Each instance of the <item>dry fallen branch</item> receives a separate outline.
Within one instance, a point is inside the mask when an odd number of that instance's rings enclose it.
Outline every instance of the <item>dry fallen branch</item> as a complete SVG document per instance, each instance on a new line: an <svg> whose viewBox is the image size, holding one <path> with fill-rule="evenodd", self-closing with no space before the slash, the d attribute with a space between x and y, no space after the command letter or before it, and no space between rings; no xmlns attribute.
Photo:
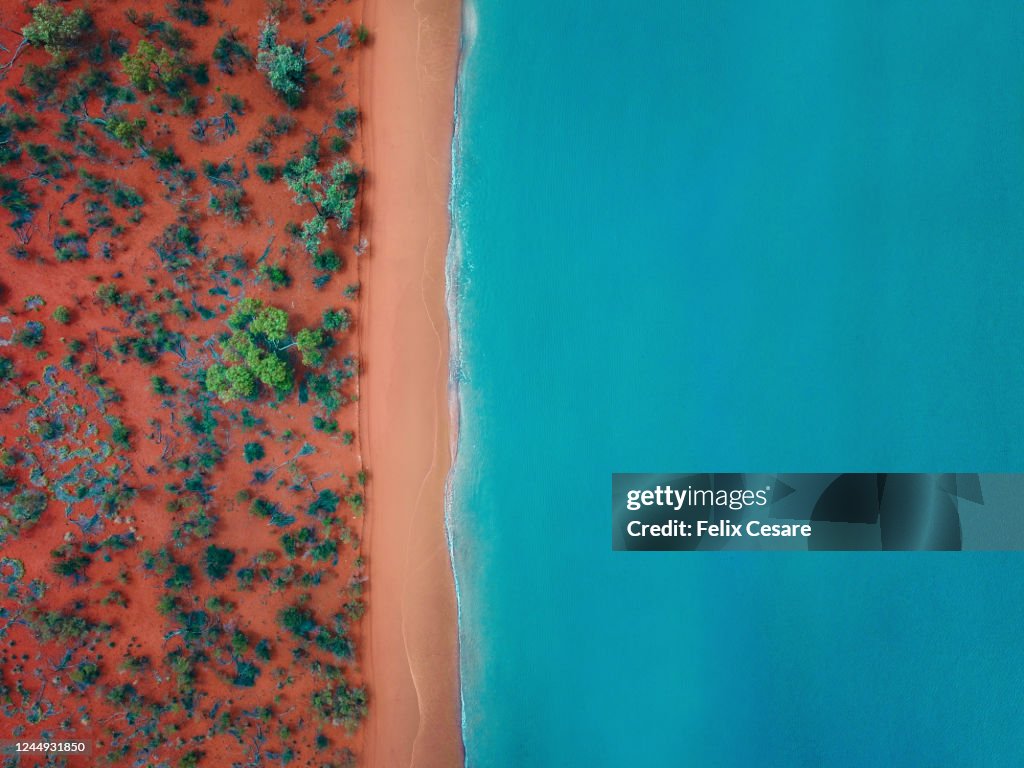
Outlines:
<svg viewBox="0 0 1024 768"><path fill-rule="evenodd" d="M10 60L0 66L0 80L3 80L6 76L7 72L12 68L24 49L28 44L28 40L23 38L19 43Z"/></svg>

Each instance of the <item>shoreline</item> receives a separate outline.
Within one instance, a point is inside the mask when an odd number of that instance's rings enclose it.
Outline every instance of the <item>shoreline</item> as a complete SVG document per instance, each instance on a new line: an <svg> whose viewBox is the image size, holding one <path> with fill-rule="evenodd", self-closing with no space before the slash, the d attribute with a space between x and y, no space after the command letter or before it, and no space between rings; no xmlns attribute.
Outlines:
<svg viewBox="0 0 1024 768"><path fill-rule="evenodd" d="M429 3L366 1L364 20L373 35L361 77L366 163L370 175L362 210L370 248L360 271L365 280L360 337L365 366L360 387L360 429L369 475L367 527L369 577L362 662L369 684L370 708L363 732L366 765L447 768L464 764L459 677L457 604L446 520L446 492L458 425L450 420L448 309L446 271L450 234L449 202L455 91L461 31L461 10L459 0L433 0Z"/></svg>

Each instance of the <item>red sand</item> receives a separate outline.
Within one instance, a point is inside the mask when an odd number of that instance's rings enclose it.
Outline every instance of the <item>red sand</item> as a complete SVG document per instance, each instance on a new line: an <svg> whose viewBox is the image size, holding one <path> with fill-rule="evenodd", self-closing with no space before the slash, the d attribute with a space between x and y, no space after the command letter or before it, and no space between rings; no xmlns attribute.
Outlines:
<svg viewBox="0 0 1024 768"><path fill-rule="evenodd" d="M359 136L346 154L367 170L356 230L331 240L348 262L326 292L312 289L308 264L284 232L285 222L306 217L282 182L270 185L253 178L244 184L252 218L238 226L205 211L211 187L200 177L196 183L202 240L217 256L238 249L245 265L246 292L288 309L296 326L315 325L323 309L345 307L360 315L353 334L341 334L336 356L358 354L365 372L358 383L362 401L337 412L342 431L359 425L356 445L346 449L338 437L309 431L309 412L289 401L279 409L250 405L275 436L294 429L294 441L266 438L267 464L278 465L307 440L319 450L296 464L302 475L338 489L365 464L370 474L366 517L347 519L354 540L324 588L314 592L310 605L322 617L338 609L351 581L363 578L357 556L369 550L368 616L352 628L359 662L346 672L349 682L369 688L369 719L353 738L331 729L332 752L352 744L362 764L380 766L454 766L463 764L460 726L456 605L444 526L443 492L450 461L447 376L448 333L444 302L451 136L460 19L458 0L359 0L316 6L308 25L293 8L282 24L287 39L311 40L345 16L370 27L371 44L329 60L314 55L313 71L319 76L291 134L278 139L272 163L299 152L310 131L320 131L338 108L358 103L364 116ZM55 265L46 243L57 231L85 225L77 208L62 208L66 226L54 214L77 183L72 170L63 187L38 190L38 225L24 260L7 259L5 311L19 328L28 319L46 320L46 362L17 349L18 385L31 381L66 353L60 337L87 342L81 362L98 362L100 374L123 398L113 409L134 433L127 480L140 490L129 514L105 532L136 530L142 547L157 549L184 514L166 506L180 497L164 485L181 479L169 463L191 456L193 440L180 424L189 396L163 398L152 393L148 378L161 374L184 394L190 389L172 355L147 366L130 358L106 361L98 354L123 328L121 311L102 308L93 296L97 284L112 284L154 306L156 292L172 285L148 245L175 216L173 203L153 180L151 165L100 136L104 157L88 169L144 191L144 218L116 239L112 259ZM166 698L167 681L156 676L168 647L168 622L155 612L164 577L141 569L136 548L105 564L96 557L83 584L53 580L46 607L64 607L81 598L91 619L113 624L102 681L87 693L74 692L67 704L87 703L94 722L84 730L99 742L116 713L98 698L116 681L131 681L145 697ZM245 593L225 585L215 590L239 606L227 624L280 646L255 688L239 691L210 669L198 670L198 688L215 699L227 699L234 714L279 695L274 729L287 722L292 733L271 738L275 747L292 746L300 762L315 758L303 730L313 680L304 674L283 688L273 684L272 668L285 666L288 646L273 617L294 596ZM237 136L196 145L187 135L194 118L172 112L148 113L141 102L127 112L148 116L147 138L157 146L173 145L192 169L203 159L257 162L246 150L267 114L286 114L256 70L242 65L232 78L211 70L211 84L194 88L204 118L222 114L221 94L237 94L248 103ZM277 550L276 533L251 517L235 496L248 487L252 468L241 461L241 444L257 435L232 428L225 457L210 476L216 487L217 542L238 552L237 568L262 551ZM199 28L177 24L194 44L193 59L208 61L215 39L233 25L253 48L257 22L268 6L256 0L237 0L229 5L209 4L215 23ZM52 551L70 528L52 501L42 522L3 552L25 560L29 577L45 574ZM181 750L200 742L209 762L235 759L237 747L227 736L206 737L210 721L178 719ZM92 4L99 29L119 28L134 41L140 34L123 17L129 7L164 15L164 2ZM283 259L295 279L292 287L273 291L248 279L273 236L270 260ZM193 356L202 340L223 330L223 317L179 321L167 314L169 328L191 335ZM126 652L153 659L154 671L130 676L113 669ZM23 65L48 61L43 51L25 50L3 87L17 86ZM25 436L22 411L5 412L2 434L11 441ZM53 111L42 114L30 140L49 142L59 122ZM216 307L206 272L192 274L199 303ZM297 513L296 500L268 484L259 493ZM340 297L341 288L361 276L366 284L358 304ZM55 326L48 315L58 303L72 307L72 325ZM21 310L23 299L38 292L48 301L45 311ZM202 543L175 552L180 561L197 563ZM350 257L351 247L365 236L371 249L360 259ZM17 30L28 20L21 8L4 21ZM114 589L123 595L126 605L99 604ZM33 641L18 629L19 652ZM53 657L60 648L43 647L43 657ZM97 407L87 396L81 402L92 413ZM9 243L6 214L0 224Z"/></svg>
<svg viewBox="0 0 1024 768"><path fill-rule="evenodd" d="M313 40L345 16L370 27L371 44L328 59L313 54L315 75L294 131L278 139L271 161L279 164L292 155L342 107L357 103L364 115L359 136L346 154L367 170L357 228L330 241L347 259L327 291L314 291L308 261L284 231L285 223L307 217L280 180L271 186L253 177L244 183L251 219L235 226L206 210L211 187L200 175L195 184L200 235L216 257L239 250L246 292L289 310L295 327L315 325L323 309L345 307L360 316L353 333L341 334L332 358L358 354L365 372L358 385L363 400L336 413L342 431L359 425L355 446L310 429L310 412L290 400L279 408L250 404L269 430L266 465L279 465L308 440L318 451L297 461L295 475L343 492L364 464L370 473L366 516L345 515L354 540L308 605L322 618L337 610L364 571L357 559L369 547L369 615L352 627L359 662L346 669L346 680L369 688L370 718L353 737L329 727L332 758L351 745L364 765L461 766L456 609L443 520L443 489L450 461L447 382L447 322L444 306L444 262L448 239L447 199L460 11L456 0L358 0L314 5L308 24L292 4L281 25L285 39ZM100 354L124 328L121 311L102 308L94 297L97 284L113 285L158 307L157 292L174 286L148 245L175 216L175 202L155 180L152 165L91 129L104 151L95 165L78 157L62 188L34 189L41 207L26 258L5 258L3 310L19 328L28 319L46 320L45 362L18 348L18 386L38 378L66 352L61 336L87 343L79 363L96 361L101 375L124 399L111 408L134 433L127 478L140 492L128 515L107 526L106 534L136 529L141 543L106 564L96 557L83 584L51 578L48 609L85 601L88 618L113 624L101 680L87 693L66 689L68 707L87 703L93 722L83 732L101 740L122 716L100 698L114 682L132 682L146 698L167 700L169 683L163 666L170 624L155 611L165 577L140 566L139 549L163 546L184 511L167 505L183 495L165 486L182 478L170 463L194 454L194 439L181 424L189 394L163 398L152 393L149 377L163 375L183 394L191 389L173 355L146 366L131 358L104 360ZM298 765L326 757L311 748L309 702L314 679L300 666L293 681L275 680L274 669L289 671L289 641L274 624L276 611L296 597L295 588L269 596L233 589L233 582L211 586L197 577L196 604L215 593L238 605L224 625L274 642L274 656L253 689L232 688L213 664L196 671L205 714L217 700L233 715L279 696L267 747L295 749ZM161 94L164 113L147 112L145 98L125 111L148 117L147 139L159 147L173 145L193 170L202 160L258 162L246 149L267 115L288 113L269 91L262 75L246 65L230 78L211 68L210 85L193 87L203 118L222 114L221 94L236 94L247 102L237 136L197 144L188 137L194 118L178 114ZM84 225L77 206L55 213L79 183L73 172L80 166L130 184L145 195L144 218L115 239L113 258L55 265L49 243L55 233ZM237 551L236 568L277 547L276 532L249 515L235 493L249 488L253 467L242 462L241 445L257 433L230 426L224 459L209 473L217 494L209 509L219 517L215 541ZM194 44L193 59L208 61L216 38L233 25L252 49L257 22L269 5L259 0L236 0L232 4L208 3L214 24L199 28L177 24ZM4 551L25 561L30 576L46 576L50 553L71 530L58 504L51 502L40 524ZM226 733L209 736L211 719L174 716L181 739L170 751L200 744L210 765L237 759L238 745ZM92 3L99 29L119 28L134 43L141 33L124 19L129 8L166 14L163 2ZM286 261L295 283L279 291L251 283L252 273L272 236L271 261ZM223 318L178 320L166 312L168 327L191 336L191 356L201 356L201 342L224 329ZM217 307L208 270L195 269L193 295L202 305ZM119 673L115 667L127 652L151 657L154 669L139 674ZM298 500L273 483L256 490L289 511L302 514ZM23 411L5 411L1 433L10 441L24 437ZM47 61L43 51L26 50L2 86L18 86L23 65ZM44 113L30 140L51 142L60 116ZM18 628L3 652L6 658L34 646L28 633ZM72 308L72 325L57 327L48 317L58 303ZM191 542L174 556L196 566L205 542ZM358 305L340 294L358 276L367 281ZM24 310L23 299L38 292L49 302L44 310ZM28 21L21 5L2 19L13 30ZM371 245L365 258L351 257L352 246L365 236ZM114 589L123 594L126 606L99 602ZM0 221L5 247L11 243L6 212ZM61 649L44 645L43 656L52 659ZM17 41L9 31L3 41L12 49ZM83 404L95 413L94 399L84 396Z"/></svg>
<svg viewBox="0 0 1024 768"><path fill-rule="evenodd" d="M448 326L444 300L454 90L460 31L460 4L455 0L367 0L363 18L374 34L363 76L368 199L361 214L370 231L370 252L363 269L369 286L362 309L361 342L366 362L362 383L361 430L371 472L367 534L370 547L369 648L363 662L371 684L372 704L365 728L366 754L370 765L448 768L463 764L458 687L457 610L444 523L444 487L451 459L448 408Z"/></svg>

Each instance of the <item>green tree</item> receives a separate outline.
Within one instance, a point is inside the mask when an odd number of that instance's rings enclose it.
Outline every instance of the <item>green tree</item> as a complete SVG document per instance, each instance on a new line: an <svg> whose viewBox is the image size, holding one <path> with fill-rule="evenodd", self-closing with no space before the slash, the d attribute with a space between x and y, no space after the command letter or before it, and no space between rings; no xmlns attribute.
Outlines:
<svg viewBox="0 0 1024 768"><path fill-rule="evenodd" d="M222 580L227 576L230 571L230 567L235 559L235 553L230 549L218 547L214 545L207 546L204 556L204 566L207 576L212 580L217 581Z"/></svg>
<svg viewBox="0 0 1024 768"><path fill-rule="evenodd" d="M141 145L143 141L143 131L147 124L146 119L141 117L130 119L118 116L112 116L103 123L104 129L124 146L130 148Z"/></svg>
<svg viewBox="0 0 1024 768"><path fill-rule="evenodd" d="M252 57L247 48L238 40L236 32L234 28L218 39L213 51L212 57L219 70L230 75L234 75L236 60L250 61Z"/></svg>
<svg viewBox="0 0 1024 768"><path fill-rule="evenodd" d="M256 164L256 173L265 183L272 183L277 179L279 172L278 167L272 164L266 163Z"/></svg>
<svg viewBox="0 0 1024 768"><path fill-rule="evenodd" d="M160 615L168 615L176 610L177 606L174 596L167 594L163 594L156 605L157 611Z"/></svg>
<svg viewBox="0 0 1024 768"><path fill-rule="evenodd" d="M48 503L48 497L44 492L32 489L21 492L12 499L11 506L12 518L23 527L31 525L39 520Z"/></svg>
<svg viewBox="0 0 1024 768"><path fill-rule="evenodd" d="M243 454L245 461L250 464L263 459L265 456L265 451L262 444L255 442L249 442L244 445Z"/></svg>
<svg viewBox="0 0 1024 768"><path fill-rule="evenodd" d="M225 401L257 397L261 384L273 389L280 397L294 389L294 369L287 352L291 346L299 347L306 365L311 365L316 361L317 343L323 343L323 337L300 332L302 346L296 341L291 341L288 330L289 319L287 312L256 299L242 299L227 321L233 332L222 344L223 362L212 365L206 372L206 387Z"/></svg>
<svg viewBox="0 0 1024 768"><path fill-rule="evenodd" d="M255 681L260 673L259 667L252 663L239 660L236 663L236 675L232 682L235 685L241 687L251 687L255 685Z"/></svg>
<svg viewBox="0 0 1024 768"><path fill-rule="evenodd" d="M299 330L295 337L295 344L299 351L304 365L315 368L321 366L324 361L324 355L321 348L324 343L324 333L319 329L307 329Z"/></svg>
<svg viewBox="0 0 1024 768"><path fill-rule="evenodd" d="M284 607L278 614L278 622L283 628L300 637L307 637L317 626L312 613L305 609L295 605Z"/></svg>
<svg viewBox="0 0 1024 768"><path fill-rule="evenodd" d="M99 668L95 663L89 662L83 662L70 673L70 677L72 681L82 688L86 688L98 679L100 672Z"/></svg>
<svg viewBox="0 0 1024 768"><path fill-rule="evenodd" d="M271 660L271 650L269 641L266 639L261 639L254 648L255 655L262 660L267 661Z"/></svg>
<svg viewBox="0 0 1024 768"><path fill-rule="evenodd" d="M132 84L141 90L151 94L160 85L169 93L176 94L182 89L186 72L186 64L179 54L172 52L165 47L158 47L149 41L144 39L139 41L134 54L128 53L123 54L120 60L122 67Z"/></svg>
<svg viewBox="0 0 1024 768"><path fill-rule="evenodd" d="M165 581L165 588L176 591L190 587L193 583L193 579L191 567L186 564L177 564L170 578Z"/></svg>
<svg viewBox="0 0 1024 768"><path fill-rule="evenodd" d="M177 0L172 5L170 9L175 18L184 21L188 21L195 26L203 26L207 24L209 20L209 15L205 8L205 4L206 0Z"/></svg>
<svg viewBox="0 0 1024 768"><path fill-rule="evenodd" d="M291 283L291 278L286 269L279 264L265 264L260 267L259 272L260 276L268 280L274 287L288 287Z"/></svg>
<svg viewBox="0 0 1024 768"><path fill-rule="evenodd" d="M48 2L43 2L32 9L32 22L22 29L22 33L29 44L42 47L54 57L60 59L64 57L69 49L92 27L91 17L84 9L78 8L68 13L59 5Z"/></svg>
<svg viewBox="0 0 1024 768"><path fill-rule="evenodd" d="M253 399L258 393L258 384L256 376L249 368L240 365L228 367L220 364L212 364L206 373L206 385L208 389L218 395L225 402L240 399Z"/></svg>
<svg viewBox="0 0 1024 768"><path fill-rule="evenodd" d="M91 561L89 557L84 555L69 557L56 560L51 566L53 573L59 576L73 577L76 581L85 575L86 570Z"/></svg>
<svg viewBox="0 0 1024 768"><path fill-rule="evenodd" d="M344 682L340 682L327 689L316 691L312 694L312 705L314 712L324 719L344 726L349 733L353 733L367 713L367 699L365 690L361 688L350 688Z"/></svg>
<svg viewBox="0 0 1024 768"><path fill-rule="evenodd" d="M315 211L315 216L303 223L301 238L307 251L314 255L318 253L321 240L328 227L328 222L334 221L340 230L346 230L350 227L355 211L355 202L359 185L359 175L348 160L334 163L327 178L318 168L316 159L308 154L285 170L286 183L296 195L296 203L301 204L310 203Z"/></svg>
<svg viewBox="0 0 1024 768"><path fill-rule="evenodd" d="M260 300L248 298L241 301L226 322L233 333L221 343L222 361L212 365L207 369L205 377L207 389L216 394L224 401L255 398L259 393L261 384L273 389L280 397L294 389L294 368L287 352L293 345L299 351L303 364L310 367L322 365L324 348L329 340L320 329L302 329L291 339L288 331L289 317L284 310L267 305Z"/></svg>
<svg viewBox="0 0 1024 768"><path fill-rule="evenodd" d="M257 68L265 74L272 89L280 95L289 106L296 107L300 102L305 85L306 73L306 62L304 56L292 47L278 41L279 26L277 20L272 18L261 21L257 57Z"/></svg>
<svg viewBox="0 0 1024 768"><path fill-rule="evenodd" d="M327 272L332 272L340 270L343 265L341 259L334 250L330 248L326 248L314 254L313 259L313 265L316 269Z"/></svg>
<svg viewBox="0 0 1024 768"><path fill-rule="evenodd" d="M323 312L323 318L322 322L324 329L331 331L336 330L347 331L351 322L351 318L347 310L343 309L339 311L328 309Z"/></svg>
<svg viewBox="0 0 1024 768"><path fill-rule="evenodd" d="M48 611L38 616L33 627L40 640L47 641L58 639L64 641L84 639L92 629L98 629L103 625L93 625L80 616L63 613L59 611Z"/></svg>
<svg viewBox="0 0 1024 768"><path fill-rule="evenodd" d="M12 341L28 348L33 348L37 347L42 343L44 335L44 327L41 322L33 321L28 321L23 328L15 332L12 336Z"/></svg>

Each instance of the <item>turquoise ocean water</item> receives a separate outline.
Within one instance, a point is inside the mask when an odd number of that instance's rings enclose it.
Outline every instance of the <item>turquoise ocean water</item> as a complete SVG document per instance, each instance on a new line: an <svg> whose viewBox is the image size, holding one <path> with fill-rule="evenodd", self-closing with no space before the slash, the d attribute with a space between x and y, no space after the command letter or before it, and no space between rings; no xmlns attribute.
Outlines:
<svg viewBox="0 0 1024 768"><path fill-rule="evenodd" d="M610 474L614 471L1023 471L1024 450L1024 9L1019 2L738 2L661 0L639 3L471 0L461 81L453 208L459 245L453 252L462 424L451 517L460 598L465 739L469 766L1015 766L1024 763L1020 636L1024 623L1024 558L1014 554L871 554L613 553L610 548Z"/></svg>

